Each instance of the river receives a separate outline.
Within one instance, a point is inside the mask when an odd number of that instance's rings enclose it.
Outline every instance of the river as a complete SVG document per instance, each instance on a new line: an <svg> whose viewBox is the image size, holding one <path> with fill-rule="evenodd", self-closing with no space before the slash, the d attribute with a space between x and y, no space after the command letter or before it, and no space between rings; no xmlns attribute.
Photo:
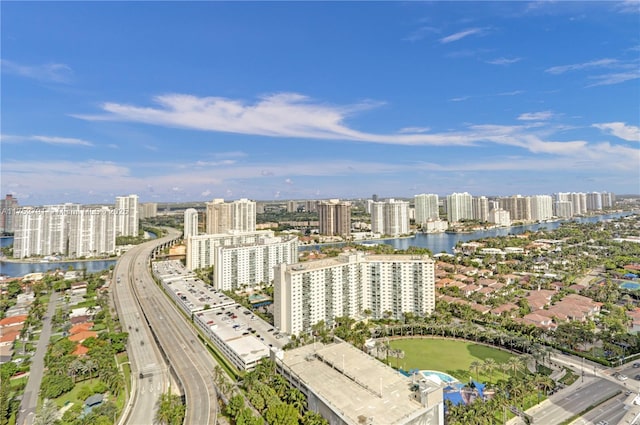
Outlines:
<svg viewBox="0 0 640 425"><path fill-rule="evenodd" d="M530 231L537 231L543 229L552 230L557 228L566 221L553 221L551 222L508 227L477 231L470 233L434 233L430 234L422 233L418 233L412 237L362 241L365 243L382 243L390 245L397 249L403 250L412 246L416 247L427 248L434 254L444 252L449 253L453 253L453 249L458 242L467 242L487 238L520 234ZM605 220L613 219L633 214L632 212L617 213L587 217L574 218L570 221L576 221L582 223L592 223ZM341 243L339 244L315 245L305 245L300 248L301 251L316 250L323 246L340 246L345 244Z"/></svg>

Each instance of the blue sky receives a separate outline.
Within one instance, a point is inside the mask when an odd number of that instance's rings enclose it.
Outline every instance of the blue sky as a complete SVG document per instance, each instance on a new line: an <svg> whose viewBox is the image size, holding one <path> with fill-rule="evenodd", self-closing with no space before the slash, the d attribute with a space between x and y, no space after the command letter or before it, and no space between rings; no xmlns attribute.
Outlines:
<svg viewBox="0 0 640 425"><path fill-rule="evenodd" d="M142 201L200 201L214 198L291 199L380 197L409 197L419 193L445 194L466 191L474 195L548 194L567 191L609 191L640 194L640 2L609 2L256 2L140 2L60 3L2 2L1 193L12 193L26 206L58 202L111 203L114 196L137 192Z"/></svg>

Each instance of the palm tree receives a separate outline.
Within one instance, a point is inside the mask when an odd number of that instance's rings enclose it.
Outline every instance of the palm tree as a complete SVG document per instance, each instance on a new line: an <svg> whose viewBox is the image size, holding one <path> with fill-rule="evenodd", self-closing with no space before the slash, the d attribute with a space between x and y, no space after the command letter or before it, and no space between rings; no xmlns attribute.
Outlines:
<svg viewBox="0 0 640 425"><path fill-rule="evenodd" d="M97 370L98 366L98 365L93 359L89 359L84 362L84 365L86 369L90 376L90 378L93 378L93 372Z"/></svg>
<svg viewBox="0 0 640 425"><path fill-rule="evenodd" d="M296 388L291 387L287 390L284 397L286 401L294 406L298 411L301 416L306 406L306 398L304 394Z"/></svg>
<svg viewBox="0 0 640 425"><path fill-rule="evenodd" d="M473 361L470 365L470 370L471 372L475 372L476 376L476 381L479 381L479 372L481 368L482 370L482 363L478 361Z"/></svg>
<svg viewBox="0 0 640 425"><path fill-rule="evenodd" d="M497 366L496 361L492 358L488 358L484 360L483 366L483 370L488 373L489 373L490 379L490 384L492 381L492 375Z"/></svg>
<svg viewBox="0 0 640 425"><path fill-rule="evenodd" d="M513 356L508 359L506 363L509 367L509 368L513 373L513 378L517 377L517 373L522 370L524 366L522 361L519 357Z"/></svg>

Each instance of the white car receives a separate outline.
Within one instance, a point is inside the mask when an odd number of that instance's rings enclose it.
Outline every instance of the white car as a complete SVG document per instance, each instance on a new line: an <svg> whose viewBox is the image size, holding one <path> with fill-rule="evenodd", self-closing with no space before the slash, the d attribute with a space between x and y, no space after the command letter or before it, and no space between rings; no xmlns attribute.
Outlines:
<svg viewBox="0 0 640 425"><path fill-rule="evenodd" d="M616 376L619 381L625 381L629 378L626 375L620 374Z"/></svg>

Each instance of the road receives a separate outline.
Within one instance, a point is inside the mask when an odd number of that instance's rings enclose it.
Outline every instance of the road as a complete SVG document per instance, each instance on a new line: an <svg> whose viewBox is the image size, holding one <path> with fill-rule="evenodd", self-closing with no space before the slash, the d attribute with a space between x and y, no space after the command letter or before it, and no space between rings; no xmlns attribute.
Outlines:
<svg viewBox="0 0 640 425"><path fill-rule="evenodd" d="M618 393L622 389L617 383L597 377L590 376L568 388L550 396L546 401L534 408L527 411L534 419L534 423L538 424L556 424L564 421L583 411L591 405L605 399L614 394ZM610 424L615 424L616 422L609 421ZM619 395L616 399L622 399ZM624 415L624 411L620 416L620 418ZM602 409L604 405L598 407Z"/></svg>
<svg viewBox="0 0 640 425"><path fill-rule="evenodd" d="M30 372L27 384L24 391L16 422L18 424L31 425L34 421L38 401L38 397L44 370L44 360L52 330L52 319L55 313L58 297L57 292L51 292L47 311L43 321L42 329L39 338L35 353L31 361Z"/></svg>
<svg viewBox="0 0 640 425"><path fill-rule="evenodd" d="M133 269L136 291L138 295L140 304L146 314L146 317L183 386L187 405L185 423L203 425L217 423L217 398L213 372L216 364L204 345L200 341L192 325L177 309L152 278L149 271L147 259L151 252L153 245L139 251ZM179 235L173 233L173 238Z"/></svg>
<svg viewBox="0 0 640 425"><path fill-rule="evenodd" d="M139 259L139 254L146 251L148 245L152 248L161 242L153 241L133 248L121 256L114 269L112 287L111 291L119 318L124 330L129 333L127 351L130 363L133 385L129 401L119 423L138 425L153 424L157 401L161 393L166 392L170 379L167 366L157 345L154 340L149 326L143 318L143 312L135 297L133 283L133 279L129 280L129 275L133 273L133 266ZM140 373L144 374L144 378L139 378Z"/></svg>

